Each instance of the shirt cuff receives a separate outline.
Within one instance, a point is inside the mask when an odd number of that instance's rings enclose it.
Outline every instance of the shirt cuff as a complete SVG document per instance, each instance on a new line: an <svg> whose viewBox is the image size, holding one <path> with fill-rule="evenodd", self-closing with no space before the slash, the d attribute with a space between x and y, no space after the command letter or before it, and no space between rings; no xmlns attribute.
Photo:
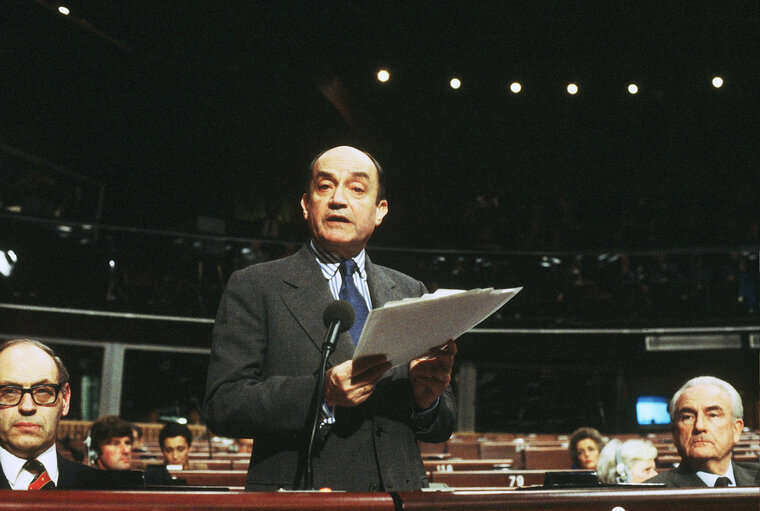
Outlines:
<svg viewBox="0 0 760 511"><path fill-rule="evenodd" d="M412 416L412 420L422 419L429 416L434 412L438 405L441 397L438 397L432 406L424 410L419 411L415 410L413 411Z"/></svg>

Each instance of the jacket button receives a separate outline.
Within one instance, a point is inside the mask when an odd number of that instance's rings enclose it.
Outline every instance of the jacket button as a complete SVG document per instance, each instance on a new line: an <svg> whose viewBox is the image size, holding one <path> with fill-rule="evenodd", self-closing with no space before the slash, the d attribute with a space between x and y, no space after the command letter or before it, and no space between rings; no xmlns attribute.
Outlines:
<svg viewBox="0 0 760 511"><path fill-rule="evenodd" d="M383 432L382 428L378 427L376 427L375 430L375 434L377 437L381 437L383 433Z"/></svg>

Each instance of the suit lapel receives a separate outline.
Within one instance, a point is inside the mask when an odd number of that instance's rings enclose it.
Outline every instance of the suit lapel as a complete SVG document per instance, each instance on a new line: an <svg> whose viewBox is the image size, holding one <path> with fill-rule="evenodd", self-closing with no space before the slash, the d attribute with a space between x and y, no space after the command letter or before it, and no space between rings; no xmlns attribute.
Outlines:
<svg viewBox="0 0 760 511"><path fill-rule="evenodd" d="M373 308L379 308L389 301L394 300L399 298L395 291L396 283L392 280L386 277L386 273L382 271L371 262L368 255L365 261L365 266L368 277L368 285L372 302Z"/></svg>
<svg viewBox="0 0 760 511"><path fill-rule="evenodd" d="M0 467L0 490L5 489L11 489L9 482L6 477L3 471L2 472L2 467Z"/></svg>
<svg viewBox="0 0 760 511"><path fill-rule="evenodd" d="M705 487L707 486L703 480L699 477L693 469L684 463L681 463L675 472L676 477L673 478L674 485L678 487Z"/></svg>
<svg viewBox="0 0 760 511"><path fill-rule="evenodd" d="M292 290L283 294L282 299L286 307L306 333L315 347L320 351L327 329L323 322L323 313L328 304L334 300L326 280L320 268L313 255L307 246L303 246L290 262L283 274L283 280ZM336 348L330 358L329 365L341 362L352 357L354 348L349 334L345 332L339 336Z"/></svg>

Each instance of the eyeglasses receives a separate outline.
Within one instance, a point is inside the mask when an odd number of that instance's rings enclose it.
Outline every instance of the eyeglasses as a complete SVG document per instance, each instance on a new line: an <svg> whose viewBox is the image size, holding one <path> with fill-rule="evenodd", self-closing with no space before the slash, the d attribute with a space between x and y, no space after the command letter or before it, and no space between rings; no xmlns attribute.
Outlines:
<svg viewBox="0 0 760 511"><path fill-rule="evenodd" d="M42 406L55 404L63 384L38 384L27 388L17 385L0 385L0 405L5 406L15 406L20 403L25 393L30 393L35 404Z"/></svg>

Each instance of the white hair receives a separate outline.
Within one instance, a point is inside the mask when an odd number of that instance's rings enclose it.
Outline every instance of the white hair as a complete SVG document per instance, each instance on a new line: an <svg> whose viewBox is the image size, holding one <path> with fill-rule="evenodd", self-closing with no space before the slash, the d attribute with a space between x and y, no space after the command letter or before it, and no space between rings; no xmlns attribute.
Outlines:
<svg viewBox="0 0 760 511"><path fill-rule="evenodd" d="M597 464L597 473L601 482L611 484L622 482L631 482L630 470L636 461L653 460L657 457L657 449L650 441L637 439L633 439L622 442L618 439L613 439L603 448L599 456ZM618 467L621 463L624 467Z"/></svg>
<svg viewBox="0 0 760 511"><path fill-rule="evenodd" d="M673 396L669 404L668 408L671 419L671 423L675 424L678 418L675 406L683 392L689 388L700 386L711 386L719 388L729 396L732 408L731 412L734 420L743 418L743 406L741 397L734 387L727 382L718 378L710 376L700 376L688 380Z"/></svg>

